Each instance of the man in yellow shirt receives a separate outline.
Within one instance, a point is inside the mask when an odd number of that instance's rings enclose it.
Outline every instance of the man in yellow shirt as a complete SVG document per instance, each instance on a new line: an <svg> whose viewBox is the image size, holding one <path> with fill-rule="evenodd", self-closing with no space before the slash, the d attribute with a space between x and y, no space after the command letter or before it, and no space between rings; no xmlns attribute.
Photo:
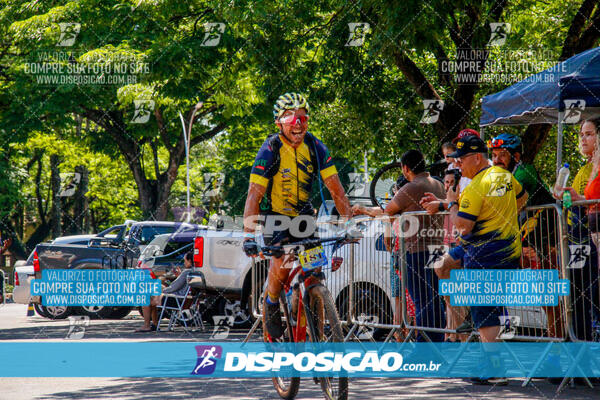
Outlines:
<svg viewBox="0 0 600 400"><path fill-rule="evenodd" d="M486 145L478 136L467 136L458 141L456 152L450 155L460 164L463 175L473 180L460 194L451 187L446 199L453 224L460 235L461 246L464 251L463 266L467 269L505 269L518 268L521 254L521 247L517 215L520 208L526 203L528 196L520 184L511 173L500 167L489 166ZM500 322L499 317L503 312L503 306L482 306L471 306L472 319L480 335L481 341L488 343L498 341L497 337L500 331ZM490 378L486 379L474 378L475 383L503 385L509 382L504 378Z"/></svg>

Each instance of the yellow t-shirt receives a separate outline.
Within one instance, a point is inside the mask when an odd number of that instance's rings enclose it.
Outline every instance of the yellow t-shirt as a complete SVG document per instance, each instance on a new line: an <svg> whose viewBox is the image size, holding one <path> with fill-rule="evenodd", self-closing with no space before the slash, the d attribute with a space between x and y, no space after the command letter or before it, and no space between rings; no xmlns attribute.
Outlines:
<svg viewBox="0 0 600 400"><path fill-rule="evenodd" d="M458 216L476 222L470 234L461 237L461 243L465 250L464 264L466 268L476 269L511 268L519 266L521 251L521 245L517 215L517 199L523 196L525 192L521 185L511 173L502 168L494 166L480 171L462 193L459 202L460 206Z"/></svg>
<svg viewBox="0 0 600 400"><path fill-rule="evenodd" d="M584 196L584 191L586 187L593 168L593 163L589 162L583 166L578 172L575 177L573 181L572 186L577 193Z"/></svg>

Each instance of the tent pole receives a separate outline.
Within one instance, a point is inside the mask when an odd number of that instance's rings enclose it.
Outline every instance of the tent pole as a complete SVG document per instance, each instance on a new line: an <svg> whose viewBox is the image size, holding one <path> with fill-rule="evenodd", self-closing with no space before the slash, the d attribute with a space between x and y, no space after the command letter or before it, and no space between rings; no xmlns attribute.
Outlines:
<svg viewBox="0 0 600 400"><path fill-rule="evenodd" d="M563 138L563 123L564 111L559 111L558 115L557 136L557 162L556 173L558 176L558 172L562 165L562 160Z"/></svg>
<svg viewBox="0 0 600 400"><path fill-rule="evenodd" d="M485 142L485 126L481 125L480 124L479 130L480 128L480 135L481 139Z"/></svg>

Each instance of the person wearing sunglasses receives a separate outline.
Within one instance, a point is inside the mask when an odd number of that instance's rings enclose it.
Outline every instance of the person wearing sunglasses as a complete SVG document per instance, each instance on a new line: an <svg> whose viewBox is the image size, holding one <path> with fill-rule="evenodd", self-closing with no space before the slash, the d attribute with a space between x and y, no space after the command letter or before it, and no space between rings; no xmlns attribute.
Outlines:
<svg viewBox="0 0 600 400"><path fill-rule="evenodd" d="M517 214L527 201L527 193L513 175L498 166L489 166L486 144L476 135L468 135L457 141L457 151L449 155L461 163L462 174L472 180L459 196L459 191L451 187L444 202L450 214L452 223L459 233L461 245L454 248L451 252L461 251L462 264L465 269L519 269L521 254L521 244ZM481 343L497 342L500 329L500 317L503 313L503 306L479 305L471 307L472 320L480 335ZM480 377L472 379L473 383L503 385L509 383L505 377ZM487 361L501 365L501 359L491 351ZM441 201L434 195L428 192L421 202ZM452 260L458 258L451 255Z"/></svg>
<svg viewBox="0 0 600 400"><path fill-rule="evenodd" d="M259 150L251 171L249 188L244 210L244 241L243 248L246 254L251 257L262 256L254 231L259 211L265 218L265 227L263 237L265 244L273 246L294 242L311 237L315 230L314 211L310 198L313 183L317 180L323 201L322 184L326 186L332 196L338 213L344 218L349 218L352 214L349 202L328 149L322 142L307 131L310 111L309 104L303 95L298 93L285 93L276 100L273 111L274 121L280 131L267 138ZM279 338L283 333L279 300L282 284L287 278L291 268L282 257L272 257L268 275L267 294L265 298L264 308L266 328L272 338ZM267 202L263 208L260 204L266 193ZM295 221L301 221L297 230L292 228ZM287 221L290 225L284 226L283 220Z"/></svg>

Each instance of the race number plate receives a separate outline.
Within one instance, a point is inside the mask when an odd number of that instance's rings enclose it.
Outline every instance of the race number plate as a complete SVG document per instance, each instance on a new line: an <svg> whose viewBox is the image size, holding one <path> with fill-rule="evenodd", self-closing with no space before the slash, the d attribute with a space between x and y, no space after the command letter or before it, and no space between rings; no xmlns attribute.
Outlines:
<svg viewBox="0 0 600 400"><path fill-rule="evenodd" d="M324 250L322 246L321 246L304 251L299 254L299 261L304 270L310 270L318 268L327 265L327 259Z"/></svg>

